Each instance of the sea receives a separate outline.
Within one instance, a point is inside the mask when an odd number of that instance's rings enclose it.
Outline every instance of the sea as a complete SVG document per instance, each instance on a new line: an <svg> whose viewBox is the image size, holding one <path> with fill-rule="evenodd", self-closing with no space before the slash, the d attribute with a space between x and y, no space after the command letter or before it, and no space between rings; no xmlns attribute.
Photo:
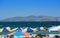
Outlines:
<svg viewBox="0 0 60 38"><path fill-rule="evenodd" d="M54 26L56 26L60 25L60 21L38 21L40 22L34 21L30 21L28 22L24 21L22 22L0 22L0 28L5 27L14 27L12 28L19 27L33 27L31 28L40 27L49 27L47 28Z"/></svg>

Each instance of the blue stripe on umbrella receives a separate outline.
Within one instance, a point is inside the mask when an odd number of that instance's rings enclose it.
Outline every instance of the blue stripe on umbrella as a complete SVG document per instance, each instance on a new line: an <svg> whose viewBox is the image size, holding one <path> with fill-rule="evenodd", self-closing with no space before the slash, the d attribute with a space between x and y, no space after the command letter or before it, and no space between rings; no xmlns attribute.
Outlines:
<svg viewBox="0 0 60 38"><path fill-rule="evenodd" d="M36 30L40 31L40 27L36 27Z"/></svg>
<svg viewBox="0 0 60 38"><path fill-rule="evenodd" d="M21 31L21 28L19 27L16 29L19 31Z"/></svg>
<svg viewBox="0 0 60 38"><path fill-rule="evenodd" d="M33 32L33 31L29 26L27 29L27 32Z"/></svg>
<svg viewBox="0 0 60 38"><path fill-rule="evenodd" d="M5 27L2 32L6 33L9 32Z"/></svg>

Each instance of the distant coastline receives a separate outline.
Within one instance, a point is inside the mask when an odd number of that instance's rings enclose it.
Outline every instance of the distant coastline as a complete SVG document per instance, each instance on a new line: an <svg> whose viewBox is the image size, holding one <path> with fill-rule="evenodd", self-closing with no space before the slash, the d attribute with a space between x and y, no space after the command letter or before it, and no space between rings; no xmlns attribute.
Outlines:
<svg viewBox="0 0 60 38"><path fill-rule="evenodd" d="M60 17L56 17L44 16L29 16L25 17L15 17L7 18L0 21L7 21L8 23L8 21L12 22L12 21L16 22L17 20L17 22L22 21L60 21Z"/></svg>

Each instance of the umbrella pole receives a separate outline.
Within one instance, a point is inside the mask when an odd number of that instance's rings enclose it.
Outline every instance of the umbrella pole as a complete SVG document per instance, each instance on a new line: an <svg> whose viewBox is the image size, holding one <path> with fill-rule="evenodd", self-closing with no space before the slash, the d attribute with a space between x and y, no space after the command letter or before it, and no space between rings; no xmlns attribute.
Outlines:
<svg viewBox="0 0 60 38"><path fill-rule="evenodd" d="M5 38L5 32L4 34L4 38Z"/></svg>
<svg viewBox="0 0 60 38"><path fill-rule="evenodd" d="M4 33L4 38L6 38L6 33Z"/></svg>

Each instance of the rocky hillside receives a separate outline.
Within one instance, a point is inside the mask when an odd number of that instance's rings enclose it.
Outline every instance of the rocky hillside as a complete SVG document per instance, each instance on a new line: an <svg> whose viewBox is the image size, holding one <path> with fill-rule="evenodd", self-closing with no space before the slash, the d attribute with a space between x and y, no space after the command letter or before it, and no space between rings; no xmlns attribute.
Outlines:
<svg viewBox="0 0 60 38"><path fill-rule="evenodd" d="M13 17L2 20L3 21L60 21L60 17L56 17L44 16L30 16L26 17Z"/></svg>

